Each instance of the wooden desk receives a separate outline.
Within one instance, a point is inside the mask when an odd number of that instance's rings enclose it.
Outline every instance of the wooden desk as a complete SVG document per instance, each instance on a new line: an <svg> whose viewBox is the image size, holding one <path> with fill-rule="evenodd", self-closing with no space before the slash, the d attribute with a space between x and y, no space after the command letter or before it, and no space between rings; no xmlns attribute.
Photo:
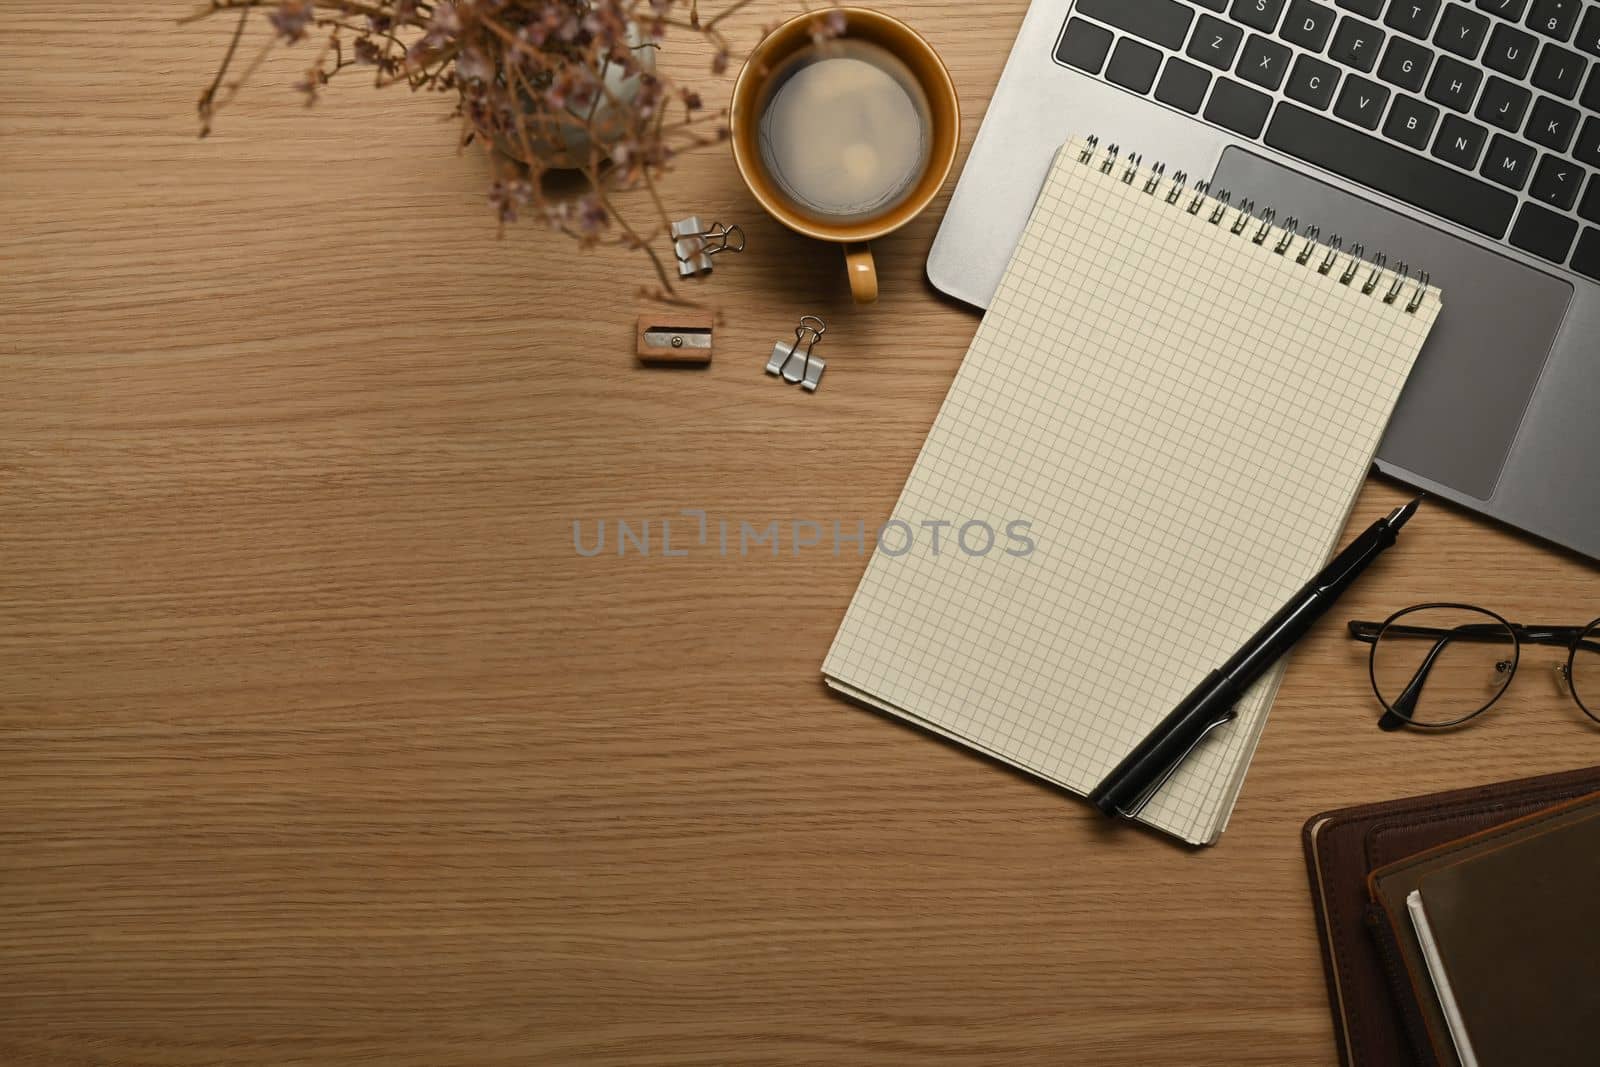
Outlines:
<svg viewBox="0 0 1600 1067"><path fill-rule="evenodd" d="M280 55L202 143L191 111L229 27L175 28L176 5L14 0L0 23L0 249L0 1061L10 1065L856 1063L1332 1063L1334 1050L1297 833L1319 808L1600 762L1600 736L1582 724L1536 650L1502 709L1458 737L1386 736L1376 730L1360 657L1338 622L1443 595L1532 620L1574 623L1596 615L1597 569L1445 507L1433 508L1297 658L1223 844L1193 853L1140 833L1111 833L1081 804L824 693L817 669L865 562L860 557L583 559L573 550L572 520L662 518L689 507L736 519L883 520L972 333L976 318L935 298L920 278L938 212L881 246L886 298L867 312L850 308L837 258L762 220L720 152L687 161L668 189L675 205L746 224L752 249L704 287L728 314L708 373L639 369L630 354L644 262L628 255L545 256L532 228L495 243L481 159L455 159L443 101L348 84L307 114L287 89L306 54ZM1024 2L887 2L946 52L975 132ZM829 319L828 380L815 397L787 391L760 372L772 344L806 311ZM734 27L741 46L797 2L756 4ZM1360 501L1363 522L1403 496L1378 483Z"/></svg>

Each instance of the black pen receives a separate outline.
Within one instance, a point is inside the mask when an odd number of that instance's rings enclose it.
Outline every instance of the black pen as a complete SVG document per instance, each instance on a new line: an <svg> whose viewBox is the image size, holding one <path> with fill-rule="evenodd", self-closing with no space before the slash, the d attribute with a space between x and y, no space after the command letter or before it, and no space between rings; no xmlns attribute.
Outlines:
<svg viewBox="0 0 1600 1067"><path fill-rule="evenodd" d="M1089 800L1107 816L1134 817L1208 733L1235 718L1238 703L1245 691L1281 658L1384 551L1395 543L1398 532L1419 509L1421 497L1385 516L1357 538L1265 624L1238 653L1204 679L1089 795Z"/></svg>

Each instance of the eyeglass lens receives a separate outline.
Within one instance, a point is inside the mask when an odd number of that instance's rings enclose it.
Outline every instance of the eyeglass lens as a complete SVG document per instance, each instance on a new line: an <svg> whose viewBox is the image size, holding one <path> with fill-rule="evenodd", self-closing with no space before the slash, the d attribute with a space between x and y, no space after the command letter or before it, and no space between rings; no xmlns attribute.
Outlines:
<svg viewBox="0 0 1600 1067"><path fill-rule="evenodd" d="M1463 606L1423 606L1398 614L1385 625L1374 644L1371 657L1372 682L1381 701L1390 710L1416 726L1454 726L1484 711L1499 698L1512 678L1518 658L1517 638L1504 622L1486 611ZM1600 664L1587 662L1573 671L1574 685L1593 686L1593 679L1578 680L1576 674L1600 671Z"/></svg>
<svg viewBox="0 0 1600 1067"><path fill-rule="evenodd" d="M1573 651L1569 669L1569 677L1574 695L1587 714L1600 722L1600 622L1597 622L1580 638Z"/></svg>

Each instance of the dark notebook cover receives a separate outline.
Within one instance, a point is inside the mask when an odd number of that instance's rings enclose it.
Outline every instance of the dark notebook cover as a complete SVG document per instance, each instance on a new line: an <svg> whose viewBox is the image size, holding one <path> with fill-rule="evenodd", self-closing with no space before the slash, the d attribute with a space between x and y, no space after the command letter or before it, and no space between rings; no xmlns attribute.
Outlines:
<svg viewBox="0 0 1600 1067"><path fill-rule="evenodd" d="M1600 800L1599 796L1556 805L1417 853L1378 868L1368 878L1368 892L1373 904L1373 928L1390 965L1392 989L1418 1007L1423 1025L1420 1045L1430 1049L1437 1062L1449 1064L1460 1063L1452 1036L1407 905L1408 895L1421 888L1423 879L1463 859L1486 842L1496 842L1527 834L1529 825L1564 816L1568 804L1590 805Z"/></svg>
<svg viewBox="0 0 1600 1067"><path fill-rule="evenodd" d="M1324 812L1307 821L1303 836L1313 903L1319 928L1335 1030L1343 1062L1354 1067L1401 1067L1438 1062L1432 1053L1421 1008L1409 987L1408 976L1397 959L1386 966L1382 944L1368 931L1367 877L1374 869L1416 853L1600 789L1600 767Z"/></svg>
<svg viewBox="0 0 1600 1067"><path fill-rule="evenodd" d="M1588 1067L1600 1061L1600 918L1600 795L1512 823L1449 848L1443 866L1422 877L1419 889L1423 910L1473 1054L1480 1067L1516 1067L1525 1063L1551 1067Z"/></svg>

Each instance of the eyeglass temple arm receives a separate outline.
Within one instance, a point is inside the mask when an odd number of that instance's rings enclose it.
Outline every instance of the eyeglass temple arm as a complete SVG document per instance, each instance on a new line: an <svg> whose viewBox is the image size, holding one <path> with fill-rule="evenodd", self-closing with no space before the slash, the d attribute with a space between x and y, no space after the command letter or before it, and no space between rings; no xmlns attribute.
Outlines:
<svg viewBox="0 0 1600 1067"><path fill-rule="evenodd" d="M1417 701L1428 676L1441 653L1452 639L1452 635L1445 633L1438 638L1404 689L1393 701L1388 703L1378 723L1380 729L1391 732L1403 728L1414 714Z"/></svg>
<svg viewBox="0 0 1600 1067"><path fill-rule="evenodd" d="M1362 620L1353 620L1347 623L1351 638L1367 643L1374 643L1383 632L1394 636L1441 637L1464 639L1482 638L1499 641L1506 627L1494 623L1468 624L1451 629L1411 626L1390 626L1386 631L1382 623ZM1521 643L1549 645L1600 652L1600 642L1579 639L1594 627L1556 627L1510 624L1510 628Z"/></svg>
<svg viewBox="0 0 1600 1067"><path fill-rule="evenodd" d="M1588 627L1514 627L1520 641L1533 644L1550 645L1600 653L1600 641L1585 638L1596 628L1592 625Z"/></svg>
<svg viewBox="0 0 1600 1067"><path fill-rule="evenodd" d="M1435 643L1399 696L1387 703L1378 725L1387 732L1404 728L1414 713L1417 700L1438 657L1452 640L1488 639L1504 642L1505 627L1495 623L1481 624L1467 624L1449 629L1400 625L1384 628L1382 624L1354 620L1348 625L1352 637L1374 644L1380 635L1434 638ZM1535 634L1523 639L1522 633L1526 628L1513 626L1519 639L1536 640Z"/></svg>
<svg viewBox="0 0 1600 1067"><path fill-rule="evenodd" d="M1350 637L1365 643L1375 643L1383 628L1382 623L1365 620L1350 620L1347 625Z"/></svg>

